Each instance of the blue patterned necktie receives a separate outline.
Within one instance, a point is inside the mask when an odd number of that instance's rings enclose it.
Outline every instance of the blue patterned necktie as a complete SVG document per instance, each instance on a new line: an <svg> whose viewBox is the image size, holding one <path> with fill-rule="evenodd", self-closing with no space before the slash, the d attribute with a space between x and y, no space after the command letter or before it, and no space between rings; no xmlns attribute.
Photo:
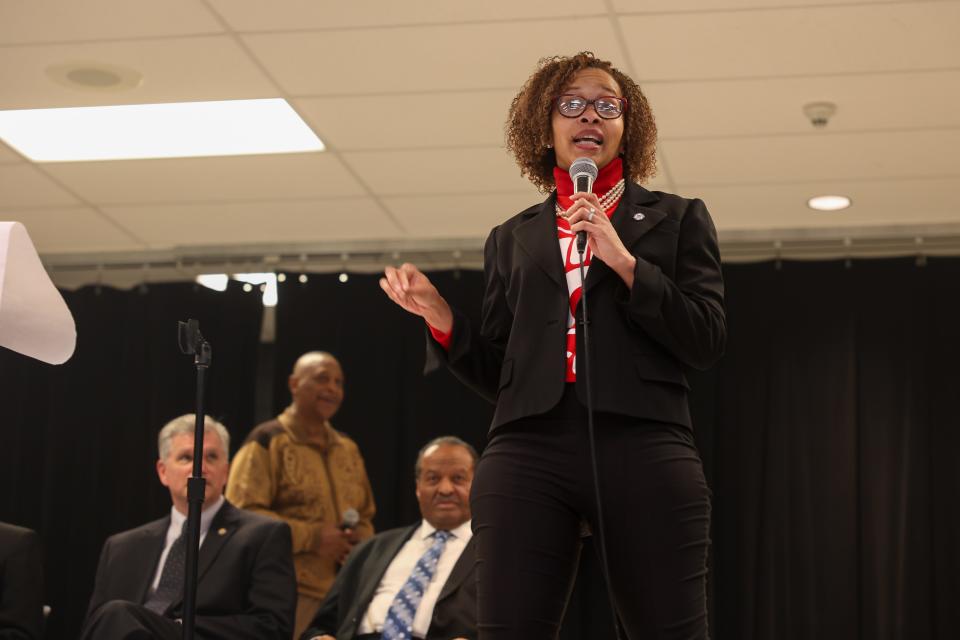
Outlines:
<svg viewBox="0 0 960 640"><path fill-rule="evenodd" d="M431 546L419 559L413 571L394 599L388 611L382 632L381 640L410 640L412 633L412 627L415 615L427 586L431 581L435 573L438 562L447 541L451 536L450 532L437 530L433 535L434 540Z"/></svg>

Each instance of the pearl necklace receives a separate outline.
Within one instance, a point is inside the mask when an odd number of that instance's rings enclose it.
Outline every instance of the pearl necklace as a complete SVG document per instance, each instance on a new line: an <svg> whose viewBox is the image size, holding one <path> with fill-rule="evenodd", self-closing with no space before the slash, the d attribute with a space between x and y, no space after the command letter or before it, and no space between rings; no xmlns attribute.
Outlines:
<svg viewBox="0 0 960 640"><path fill-rule="evenodd" d="M625 189L625 181L622 177L611 189L598 198L603 211L605 211L622 196ZM557 216L562 216L564 210L560 205L558 201L555 206Z"/></svg>

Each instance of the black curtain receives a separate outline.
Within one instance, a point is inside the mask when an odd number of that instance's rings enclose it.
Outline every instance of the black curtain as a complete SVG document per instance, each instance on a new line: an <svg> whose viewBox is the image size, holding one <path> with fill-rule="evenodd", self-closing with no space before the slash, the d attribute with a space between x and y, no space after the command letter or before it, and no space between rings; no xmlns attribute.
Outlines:
<svg viewBox="0 0 960 640"><path fill-rule="evenodd" d="M956 336L960 307L960 259L931 259L921 266L913 259L769 263L725 266L729 331L727 356L710 372L692 372L692 409L707 478L715 492L709 597L713 637L724 640L953 638L960 623L955 603L960 601L960 515L960 477L953 459L960 450L960 421L954 399L960 390L960 341ZM377 276L354 275L344 284L334 275L312 275L305 285L291 278L281 289L277 321L276 408L287 403L286 377L296 356L309 349L331 350L344 364L348 396L334 423L356 439L366 459L378 504L377 529L407 524L418 518L410 471L417 448L434 434L453 433L482 446L492 409L444 371L423 378L423 323L392 305L376 285ZM612 637L609 610L592 548L585 547L578 580L562 634L564 639ZM479 272L436 272L430 275L447 299L477 322L483 281Z"/></svg>
<svg viewBox="0 0 960 640"><path fill-rule="evenodd" d="M921 267L912 259L726 265L729 340L726 357L711 372L691 374L696 435L715 499L709 592L713 637L722 640L953 638L960 627L960 514L960 476L955 459L960 449L958 406L960 351L960 259L930 259ZM47 601L54 607L48 638L75 637L90 592L98 552L106 535L161 517L170 504L152 468L157 430L166 420L194 409L194 369L176 347L175 321L195 316L215 349L206 406L231 429L235 449L253 423L261 309L259 297L232 286L225 294L178 284L150 286L146 292L88 288L64 294L78 324L78 351L68 364L55 368L9 352L0 352L0 519L39 530L46 546ZM311 275L305 285L290 277L281 287L274 358L274 409L287 405L286 377L297 355L311 349L331 350L343 363L347 381L345 404L333 423L356 439L365 457L378 505L377 529L409 524L418 517L411 469L418 447L434 435L453 433L482 448L492 409L444 371L423 378L423 323L390 304L371 275L354 275L344 284L335 275ZM611 638L608 608L592 551L587 547L562 637ZM444 295L476 322L483 285L479 272L431 274Z"/></svg>
<svg viewBox="0 0 960 640"><path fill-rule="evenodd" d="M64 366L50 366L0 348L0 519L38 530L45 547L45 596L53 611L47 625L47 638L68 638L77 636L91 590L100 548L106 536L165 515L171 506L168 492L159 483L152 463L157 459L156 438L161 425L175 416L195 410L195 371L191 358L179 353L176 320L199 319L203 334L213 346L213 363L208 376L206 412L225 422L235 439L242 437L252 420L256 358L262 311L259 295L245 293L234 282L226 292L218 293L188 284L156 284L128 291L90 287L62 293L77 323L78 342L75 354Z"/></svg>
<svg viewBox="0 0 960 640"><path fill-rule="evenodd" d="M960 339L960 259L907 259L727 266L729 340L726 358L704 381L713 398L705 403L698 385L695 403L703 419L697 431L709 433L714 500L713 611L717 638L766 639L854 638L871 639L954 638L960 625L960 555L956 549L960 534L960 473L954 460L960 449L960 421L956 400L960 384Z"/></svg>

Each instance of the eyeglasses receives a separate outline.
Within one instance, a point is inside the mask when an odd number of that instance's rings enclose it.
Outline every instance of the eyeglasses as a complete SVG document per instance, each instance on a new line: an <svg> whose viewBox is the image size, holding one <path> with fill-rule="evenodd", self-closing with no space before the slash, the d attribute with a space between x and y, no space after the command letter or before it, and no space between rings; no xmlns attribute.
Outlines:
<svg viewBox="0 0 960 640"><path fill-rule="evenodd" d="M570 118L577 117L584 113L588 106L593 105L596 112L602 119L615 119L620 117L627 108L627 99L614 96L602 96L592 100L573 94L563 94L556 99L557 110L562 116Z"/></svg>

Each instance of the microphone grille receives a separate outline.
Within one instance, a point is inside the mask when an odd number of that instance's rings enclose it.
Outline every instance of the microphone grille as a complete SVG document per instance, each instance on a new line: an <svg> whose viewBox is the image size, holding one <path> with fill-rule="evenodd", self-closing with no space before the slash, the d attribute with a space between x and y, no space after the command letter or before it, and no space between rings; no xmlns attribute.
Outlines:
<svg viewBox="0 0 960 640"><path fill-rule="evenodd" d="M354 528L358 523L360 519L359 512L353 508L349 508L343 511L343 524L348 528Z"/></svg>
<svg viewBox="0 0 960 640"><path fill-rule="evenodd" d="M598 177L598 169L596 164L591 158L585 157L574 160L569 169L569 174L574 181L576 176L586 174L590 176L592 181Z"/></svg>

